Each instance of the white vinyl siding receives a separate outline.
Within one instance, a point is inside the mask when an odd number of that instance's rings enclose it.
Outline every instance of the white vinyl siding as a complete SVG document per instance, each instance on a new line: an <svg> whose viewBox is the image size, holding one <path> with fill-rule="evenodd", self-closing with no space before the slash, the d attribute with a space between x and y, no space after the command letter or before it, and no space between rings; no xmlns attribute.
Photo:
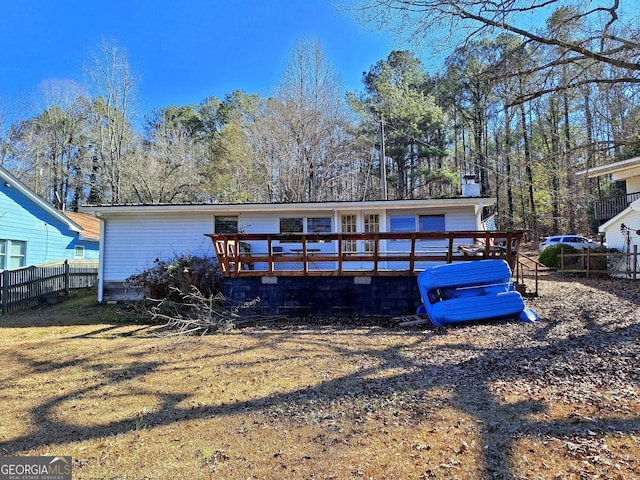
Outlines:
<svg viewBox="0 0 640 480"><path fill-rule="evenodd" d="M349 231L364 231L363 213L372 214L371 210L365 213L361 207L351 213L342 203L335 210L323 208L293 210L288 212L272 210L265 204L265 210L243 212L241 204L232 212L219 213L214 205L207 211L178 210L174 212L157 212L151 207L139 212L110 212L107 207L102 214L105 221L102 245L104 255L102 271L103 282L118 282L153 265L155 259L169 259L184 253L215 255L211 239L204 234L214 233L214 216L229 217L238 216L238 230L244 233L280 233L280 218L302 218L304 227L308 229L319 228L331 218L331 231L342 231L342 213L350 217ZM443 207L424 207L380 210L380 231L389 231L390 216L411 216L414 220L414 232L417 225L417 215L445 215L446 230L478 230L479 218L473 205ZM266 252L266 242L256 242L252 249L254 253ZM353 251L357 251L357 245L352 245ZM385 251L387 245L379 247Z"/></svg>
<svg viewBox="0 0 640 480"><path fill-rule="evenodd" d="M154 259L167 260L183 254L203 255L202 254L214 255L213 245L210 238L203 234L213 232L213 216L194 213L180 212L172 214L121 215L107 219L104 230L103 247L104 245L103 274L105 281L122 281L133 274L153 266Z"/></svg>
<svg viewBox="0 0 640 480"><path fill-rule="evenodd" d="M629 193L635 193L640 192L640 176L636 177L626 179L626 192Z"/></svg>

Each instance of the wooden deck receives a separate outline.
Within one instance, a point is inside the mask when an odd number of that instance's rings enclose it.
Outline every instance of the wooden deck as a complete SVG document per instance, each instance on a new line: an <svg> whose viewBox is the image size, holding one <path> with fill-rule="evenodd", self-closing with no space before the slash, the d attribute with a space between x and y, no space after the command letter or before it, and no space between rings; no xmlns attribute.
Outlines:
<svg viewBox="0 0 640 480"><path fill-rule="evenodd" d="M212 240L223 275L229 277L258 276L413 276L427 268L439 264L493 258L503 258L514 268L517 261L518 251L524 231L456 231L449 232L391 233L350 233L286 234L231 234L227 235L207 234Z"/></svg>
<svg viewBox="0 0 640 480"><path fill-rule="evenodd" d="M601 222L604 222L612 218L624 210L634 201L640 199L640 192L629 193L629 194L610 197L594 202L594 213L595 219Z"/></svg>

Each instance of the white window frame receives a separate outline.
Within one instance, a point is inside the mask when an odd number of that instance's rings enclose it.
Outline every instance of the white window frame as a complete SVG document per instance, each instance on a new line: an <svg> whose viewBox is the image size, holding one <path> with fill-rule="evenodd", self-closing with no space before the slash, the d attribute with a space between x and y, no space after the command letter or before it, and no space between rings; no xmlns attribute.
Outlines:
<svg viewBox="0 0 640 480"><path fill-rule="evenodd" d="M27 241L21 240L0 239L0 242L3 243L4 247L3 253L0 253L0 269L9 269L20 268L26 266L27 246ZM24 250L21 254L17 255L12 252L12 247L15 245L20 245L24 247ZM18 266L12 266L12 259L16 258L20 259Z"/></svg>

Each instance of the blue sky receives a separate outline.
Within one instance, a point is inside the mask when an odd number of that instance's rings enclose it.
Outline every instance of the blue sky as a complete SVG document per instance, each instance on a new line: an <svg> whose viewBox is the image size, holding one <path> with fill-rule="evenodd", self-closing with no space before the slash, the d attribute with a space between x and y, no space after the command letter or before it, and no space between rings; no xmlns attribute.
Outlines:
<svg viewBox="0 0 640 480"><path fill-rule="evenodd" d="M277 85L292 48L302 37L318 39L328 59L342 78L346 90L362 90L361 75L379 60L385 59L392 50L408 47L394 42L391 35L374 32L335 7L329 0L21 0L2 0L0 18L0 96L12 100L35 94L42 82L52 80L70 80L83 81L82 64L89 56L90 51L98 51L103 38L114 42L127 50L130 67L139 79L139 100L144 111L174 105L199 103L211 94L220 98L236 89L268 96Z"/></svg>

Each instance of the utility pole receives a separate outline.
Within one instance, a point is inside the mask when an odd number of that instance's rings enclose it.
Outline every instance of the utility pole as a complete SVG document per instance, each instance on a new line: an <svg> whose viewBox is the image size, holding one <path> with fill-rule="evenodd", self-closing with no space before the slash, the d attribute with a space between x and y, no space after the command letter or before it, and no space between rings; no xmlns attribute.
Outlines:
<svg viewBox="0 0 640 480"><path fill-rule="evenodd" d="M380 126L380 159L381 177L381 181L382 199L387 201L388 197L387 190L386 167L385 139L384 130L384 123L383 118L381 115Z"/></svg>

